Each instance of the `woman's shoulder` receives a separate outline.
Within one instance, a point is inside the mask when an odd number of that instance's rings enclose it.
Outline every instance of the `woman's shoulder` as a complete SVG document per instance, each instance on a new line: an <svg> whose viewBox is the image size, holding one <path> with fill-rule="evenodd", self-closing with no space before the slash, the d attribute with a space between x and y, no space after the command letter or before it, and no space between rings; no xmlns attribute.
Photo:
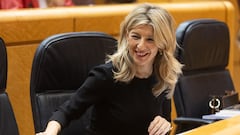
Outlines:
<svg viewBox="0 0 240 135"><path fill-rule="evenodd" d="M112 79L113 73L113 67L112 62L109 62L95 66L90 72L90 76L92 74L99 76L101 76L104 77L102 76L111 77Z"/></svg>
<svg viewBox="0 0 240 135"><path fill-rule="evenodd" d="M107 71L112 71L113 70L113 66L112 62L106 62L108 63L101 64L95 67L94 69L101 69Z"/></svg>

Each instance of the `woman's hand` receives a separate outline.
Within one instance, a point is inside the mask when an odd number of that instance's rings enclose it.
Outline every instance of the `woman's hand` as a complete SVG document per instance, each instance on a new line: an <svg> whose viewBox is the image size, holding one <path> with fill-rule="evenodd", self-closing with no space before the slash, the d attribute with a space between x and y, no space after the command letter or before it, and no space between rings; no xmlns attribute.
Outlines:
<svg viewBox="0 0 240 135"><path fill-rule="evenodd" d="M170 122L169 122L165 119L160 116L156 116L152 122L150 124L148 128L149 135L166 135L171 129L172 128Z"/></svg>
<svg viewBox="0 0 240 135"><path fill-rule="evenodd" d="M36 133L36 135L47 135L47 133L43 132L38 132L40 133Z"/></svg>
<svg viewBox="0 0 240 135"><path fill-rule="evenodd" d="M50 121L47 126L46 130L43 132L38 133L35 135L57 135L58 133L61 129L61 128L60 124L56 121Z"/></svg>

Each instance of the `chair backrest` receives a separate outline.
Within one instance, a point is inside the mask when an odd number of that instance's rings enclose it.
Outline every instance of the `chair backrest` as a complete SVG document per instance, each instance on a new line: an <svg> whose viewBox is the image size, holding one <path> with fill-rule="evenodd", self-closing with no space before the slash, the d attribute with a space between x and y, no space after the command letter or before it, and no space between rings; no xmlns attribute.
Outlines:
<svg viewBox="0 0 240 135"><path fill-rule="evenodd" d="M229 46L230 44L228 27L225 23L217 20L209 19L197 19L184 22L180 24L176 31L177 41L180 47L177 50L176 56L180 62L184 64L183 71L183 75L179 79L178 83L177 83L174 95L174 100L176 108L177 116L201 118L202 116L210 113L210 111L208 103L211 95L224 95L226 90L234 90L234 86L229 71L225 68L228 64L229 54Z"/></svg>
<svg viewBox="0 0 240 135"><path fill-rule="evenodd" d="M8 95L6 91L7 75L7 69L8 65L7 60L7 53L6 49L5 44L2 38L0 38L0 135L19 135L18 127L16 121L14 113Z"/></svg>
<svg viewBox="0 0 240 135"><path fill-rule="evenodd" d="M55 109L61 104L65 101L79 88L86 78L90 69L97 65L105 62L106 55L114 53L117 47L117 40L107 34L99 32L72 32L68 33L64 33L51 36L44 40L37 49L34 58L32 68L31 76L30 89L32 108L35 130L37 132L44 130L48 120ZM73 122L65 129L60 133L65 135L84 134L84 129L83 127L89 122L87 118L90 114L90 111L87 111L86 116L81 117L80 119Z"/></svg>

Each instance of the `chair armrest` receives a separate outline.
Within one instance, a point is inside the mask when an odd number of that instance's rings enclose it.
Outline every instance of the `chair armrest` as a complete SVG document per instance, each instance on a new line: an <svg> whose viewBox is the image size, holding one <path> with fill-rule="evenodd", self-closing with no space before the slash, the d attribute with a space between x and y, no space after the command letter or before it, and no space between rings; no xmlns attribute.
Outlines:
<svg viewBox="0 0 240 135"><path fill-rule="evenodd" d="M206 125L214 122L214 120L208 120L199 118L185 117L178 117L172 121L176 124L176 127L177 125L175 133L179 134L180 133L193 129L199 127L203 125Z"/></svg>
<svg viewBox="0 0 240 135"><path fill-rule="evenodd" d="M194 128L200 127L200 126L209 124L215 121L211 120L207 120L199 118L183 117L178 117L172 121L176 124L176 127L177 125L175 133L178 133L176 134L190 130Z"/></svg>
<svg viewBox="0 0 240 135"><path fill-rule="evenodd" d="M215 121L213 120L207 120L198 118L184 117L176 117L178 118L174 119L174 123L177 125L200 125L198 126L203 125L209 124Z"/></svg>

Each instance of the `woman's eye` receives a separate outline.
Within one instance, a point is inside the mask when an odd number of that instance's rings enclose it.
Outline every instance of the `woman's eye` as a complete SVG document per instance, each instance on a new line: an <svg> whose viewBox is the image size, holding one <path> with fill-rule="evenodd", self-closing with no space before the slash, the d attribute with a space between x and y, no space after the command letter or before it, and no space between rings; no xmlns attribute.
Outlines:
<svg viewBox="0 0 240 135"><path fill-rule="evenodd" d="M154 41L154 39L150 38L146 40L150 41Z"/></svg>
<svg viewBox="0 0 240 135"><path fill-rule="evenodd" d="M140 37L136 35L135 35L130 36L134 39L139 39Z"/></svg>

